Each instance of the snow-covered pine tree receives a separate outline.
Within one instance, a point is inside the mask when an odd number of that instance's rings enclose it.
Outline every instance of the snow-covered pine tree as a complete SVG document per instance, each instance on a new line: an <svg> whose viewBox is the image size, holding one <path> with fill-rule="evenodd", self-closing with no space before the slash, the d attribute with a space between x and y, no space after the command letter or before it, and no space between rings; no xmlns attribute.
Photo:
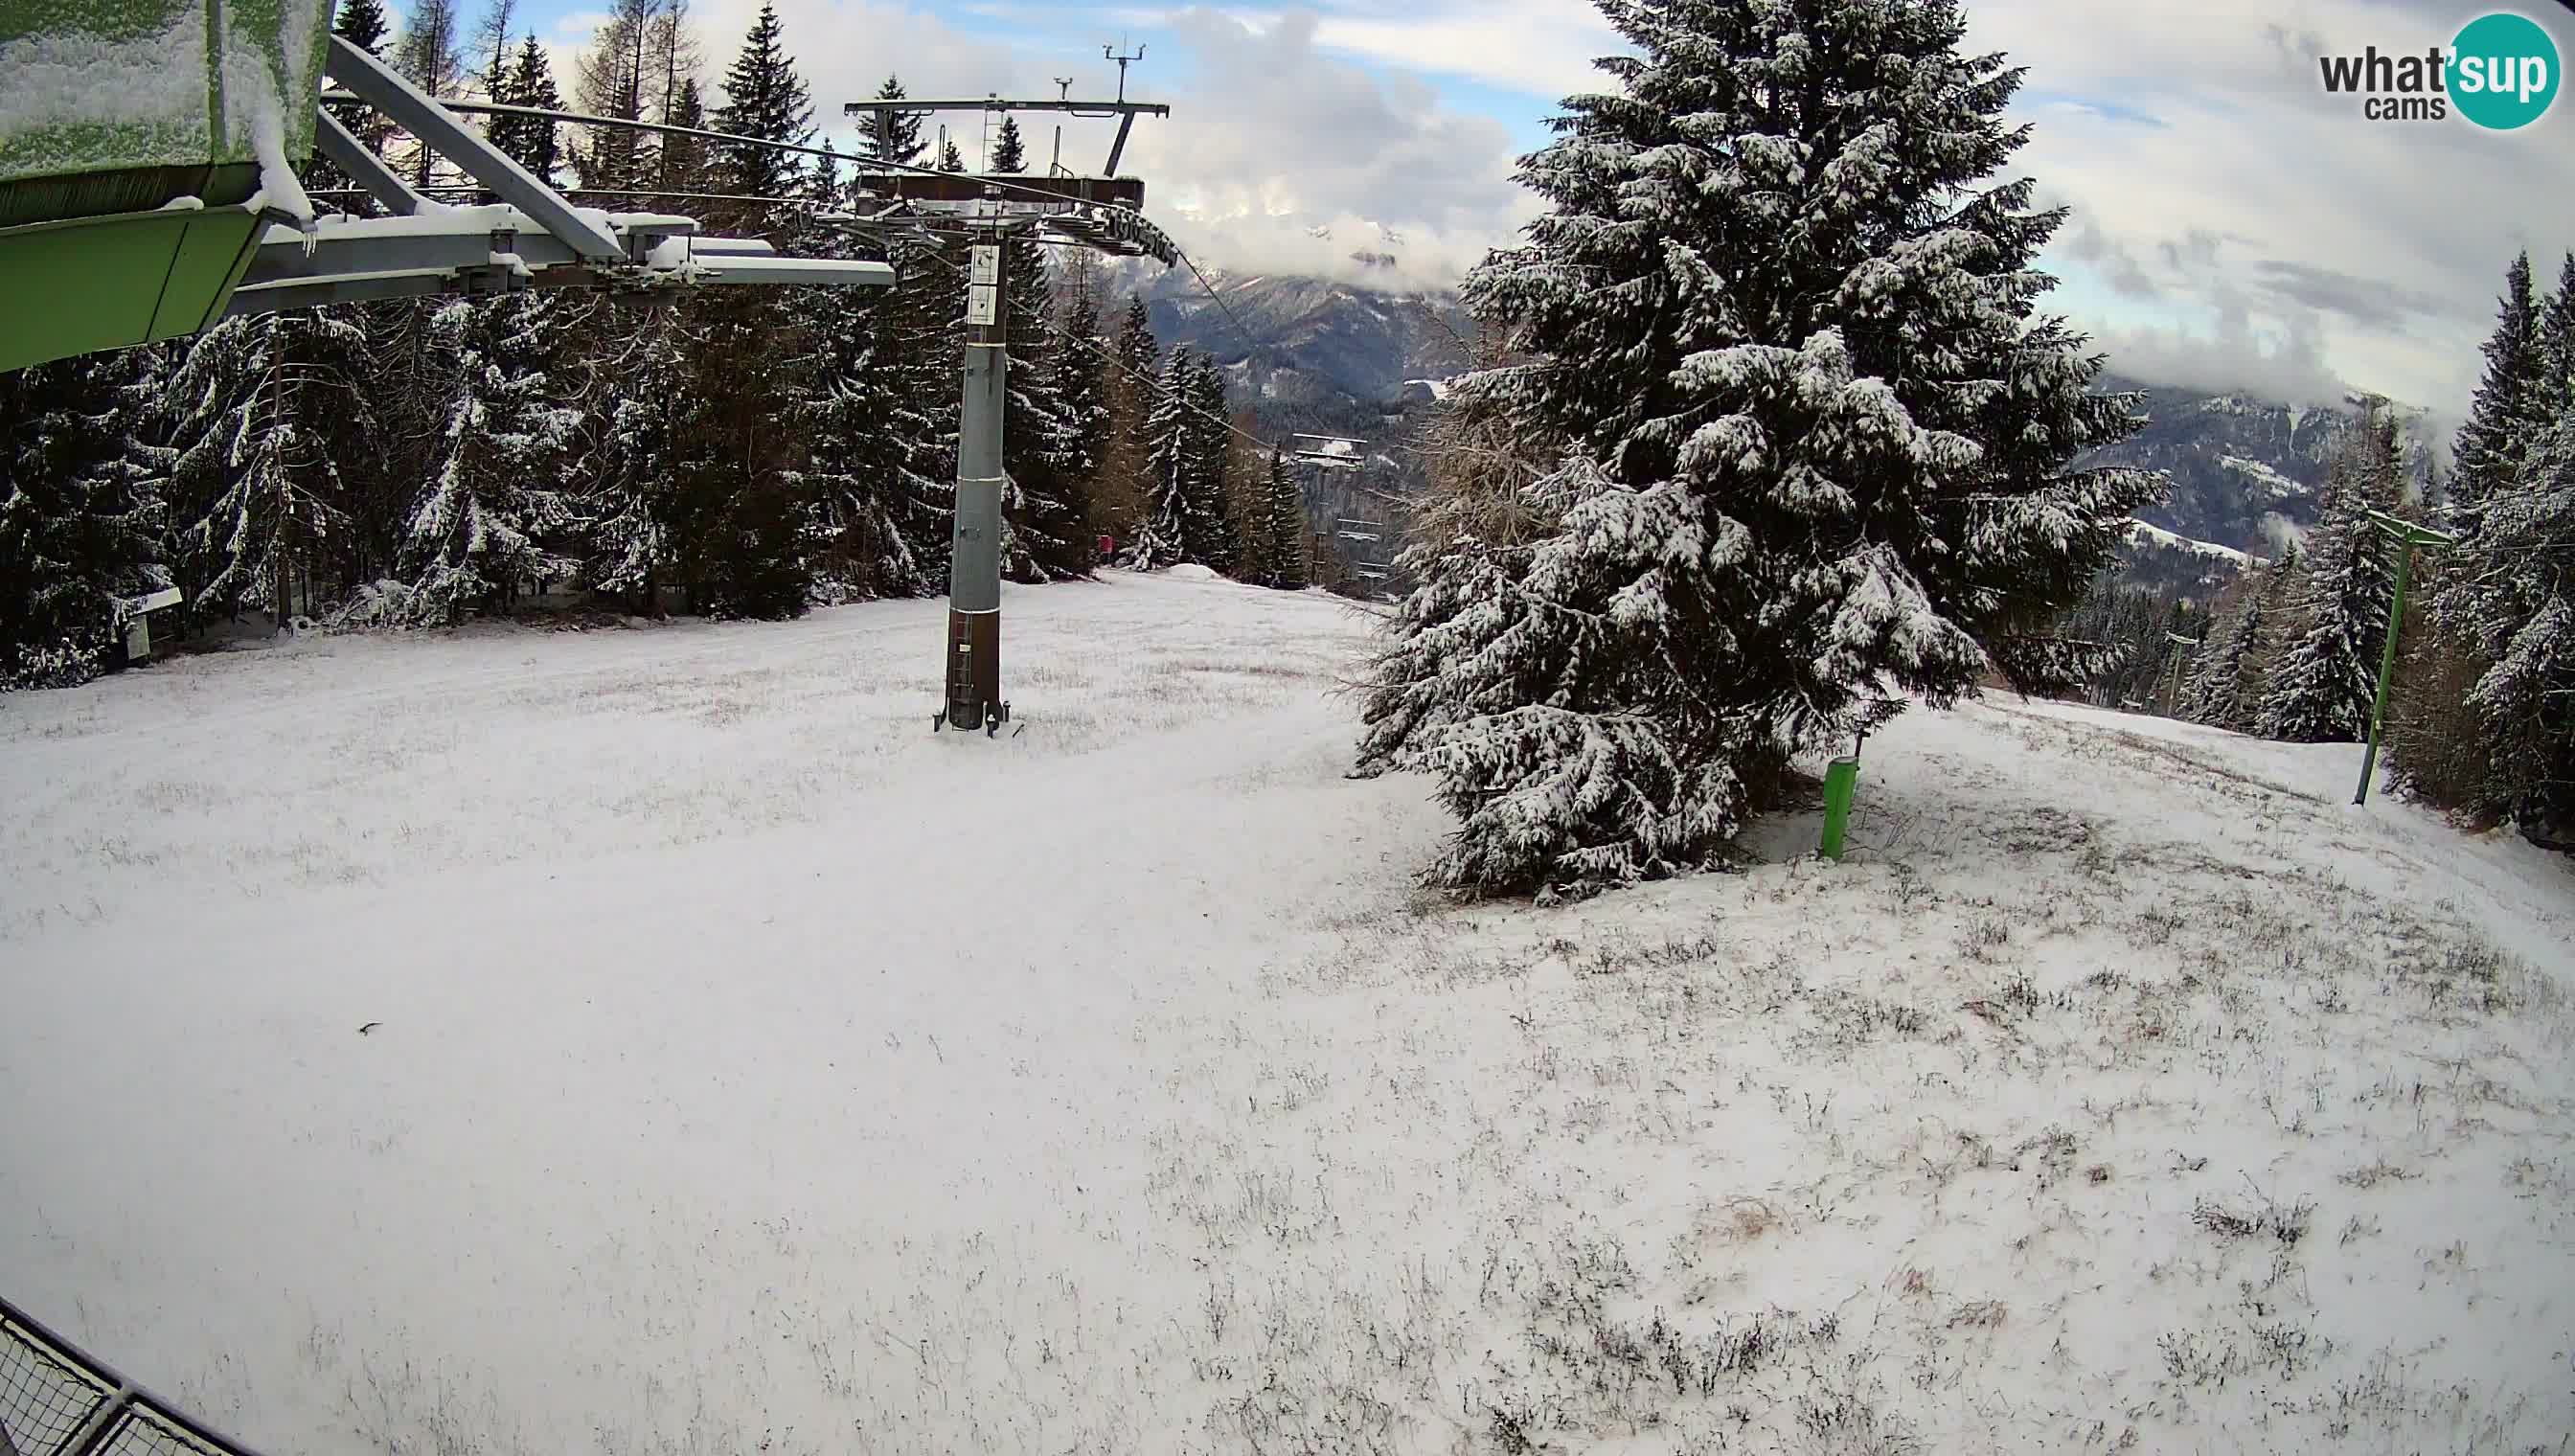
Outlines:
<svg viewBox="0 0 2575 1456"><path fill-rule="evenodd" d="M2368 511L2393 511L2401 489L2398 429L2380 401L2371 401L2361 424L2350 432L2330 468L2316 526L2311 530L2298 610L2304 629L2286 648L2267 685L2258 728L2264 736L2299 742L2356 741L2365 733L2383 644L2393 586L2391 544L2367 519Z"/></svg>
<svg viewBox="0 0 2575 1456"><path fill-rule="evenodd" d="M542 118L504 115L493 120L490 139L495 146L542 180L553 180L563 160L557 123ZM507 104L549 110L562 110L562 101L546 54L531 31L524 39L506 72L502 75L495 100Z"/></svg>
<svg viewBox="0 0 2575 1456"><path fill-rule="evenodd" d="M409 525L405 555L413 623L453 625L485 606L511 607L521 587L570 569L572 561L559 555L574 515L558 483L580 421L580 412L563 403L555 375L560 363L555 301L529 290L500 297L446 302L436 319L458 361L458 390L448 406L435 470Z"/></svg>
<svg viewBox="0 0 2575 1456"><path fill-rule="evenodd" d="M906 504L941 498L954 488L918 477L913 466L916 446L928 423L906 404L897 300L880 290L814 289L795 295L791 302L805 315L808 354L797 362L801 379L796 415L808 456L795 487L808 513L818 572L848 594L864 598L922 595L927 585L904 524ZM796 236L797 252L811 256L852 257L860 252L853 236L841 228L807 227ZM818 200L828 202L840 189L837 161L825 158L810 181Z"/></svg>
<svg viewBox="0 0 2575 1456"><path fill-rule="evenodd" d="M674 488L659 519L675 576L689 588L692 610L727 615L785 618L805 611L813 574L807 551L812 513L797 494L807 463L806 443L774 422L795 418L810 402L811 379L797 362L807 357L805 299L791 291L733 290L687 304L692 323ZM810 94L784 44L783 28L774 4L763 4L724 80L725 104L713 115L714 130L765 141L804 144L812 137ZM756 146L716 143L710 170L722 190L758 199L804 197L808 171L794 155ZM731 227L792 239L791 205L750 203L709 210Z"/></svg>
<svg viewBox="0 0 2575 1456"><path fill-rule="evenodd" d="M2540 383L2538 315L2533 303L2531 265L2525 251L2507 269L2505 290L2499 300L2497 328L2482 348L2487 362L2467 420L2456 435L2453 469L2442 511L2443 528L2463 536L2473 536L2484 500L2500 485L2514 480L2530 440L2533 397Z"/></svg>
<svg viewBox="0 0 2575 1456"><path fill-rule="evenodd" d="M1190 442L1187 515L1184 542L1186 558L1232 578L1242 571L1243 544L1228 491L1233 435L1228 426L1226 374L1212 353L1199 354L1187 397L1192 408L1184 415Z"/></svg>
<svg viewBox="0 0 2575 1456"><path fill-rule="evenodd" d="M235 613L245 606L266 610L282 633L303 610L317 608L314 576L324 545L345 523L339 503L346 493L330 448L333 422L352 414L349 391L314 362L317 344L344 351L358 346L359 325L337 310L313 310L229 319L191 340L171 378L165 478L157 483L174 535L171 561L194 618Z"/></svg>
<svg viewBox="0 0 2575 1456"><path fill-rule="evenodd" d="M989 163L991 172L1012 174L1025 173L1027 165L1024 139L1014 117L1006 113L994 140Z"/></svg>
<svg viewBox="0 0 2575 1456"><path fill-rule="evenodd" d="M902 112L883 113L871 112L862 120L863 155L869 159L903 165L918 165L927 149L922 134L924 113ZM876 94L878 101L904 100L909 94L897 75L890 75Z"/></svg>
<svg viewBox="0 0 2575 1456"><path fill-rule="evenodd" d="M1153 332L1143 299L1131 295L1104 365L1103 394L1108 416L1101 467L1096 475L1095 500L1101 529L1123 543L1150 514L1152 439L1149 429L1163 367L1160 346Z"/></svg>
<svg viewBox="0 0 2575 1456"><path fill-rule="evenodd" d="M1521 164L1549 211L1466 280L1464 297L1527 361L1470 375L1459 387L1569 445L1566 459L1525 493L1547 534L1519 546L1434 537L1406 553L1416 581L1372 670L1359 767L1429 769L1462 827L1428 872L1435 882L1493 892L1655 874L1706 862L1781 789L1793 751L1843 745L1915 696L1937 706L1969 693L1987 668L2034 689L2069 686L2089 662L2041 631L2107 564L2128 518L2160 485L2137 471L2067 467L2137 428L2130 401L2090 393L2100 362L2034 302L2052 283L2033 262L2064 213L2032 209L2027 181L1992 182L2028 134L2004 113L2023 76L1997 56L1961 55L1965 21L1955 0L1848 0L1844 3L1604 0L1602 9L1636 53L1603 61L1617 91L1568 99L1553 143Z"/></svg>
<svg viewBox="0 0 2575 1456"><path fill-rule="evenodd" d="M151 482L161 460L149 436L161 393L162 352L149 347L54 362L0 375L0 688L70 686L92 675L123 618L122 599L171 584L162 556L162 509Z"/></svg>
<svg viewBox="0 0 2575 1456"><path fill-rule="evenodd" d="M686 193L706 190L715 182L706 141L700 138L671 135L661 137L656 162L660 191ZM678 82L670 109L670 125L702 129L708 126L700 87L695 77L684 77Z"/></svg>
<svg viewBox="0 0 2575 1456"><path fill-rule="evenodd" d="M888 379L903 412L897 432L907 468L894 484L892 509L922 578L921 592L933 595L946 589L951 564L966 292L960 281L963 259L948 257L936 243L908 239L895 244L888 253L898 272L898 283L877 305L882 335L879 372Z"/></svg>
<svg viewBox="0 0 2575 1456"><path fill-rule="evenodd" d="M1059 329L1053 356L1055 381L1069 433L1069 468L1082 487L1094 524L1100 515L1096 494L1107 460L1111 424L1100 318L1093 277L1078 277Z"/></svg>
<svg viewBox="0 0 2575 1456"><path fill-rule="evenodd" d="M2266 571L2258 571L2232 585L2212 608L2205 636L2189 673L2180 716L2201 724L2240 729L2249 726L2259 702L2245 703L2239 691L2246 681L2248 664L2263 642Z"/></svg>
<svg viewBox="0 0 2575 1456"><path fill-rule="evenodd" d="M727 100L715 113L711 129L733 135L799 145L809 144L813 135L811 94L784 45L783 28L773 0L766 0L723 82ZM717 143L715 168L730 190L749 197L780 198L798 195L804 167L797 155L766 148Z"/></svg>
<svg viewBox="0 0 2575 1456"><path fill-rule="evenodd" d="M597 338L613 348L592 361L597 387L588 483L573 504L581 560L579 577L591 590L627 598L638 613L659 615L659 589L670 581L674 558L667 522L677 511L687 378L686 357L694 344L679 310L667 305L612 305L602 310Z"/></svg>
<svg viewBox="0 0 2575 1456"><path fill-rule="evenodd" d="M1072 579L1088 575L1096 563L1096 547L1089 534L1088 480L1080 465L1076 423L1060 389L1059 375L1067 353L1048 321L1054 286L1043 248L1032 240L1016 239L1004 245L1007 313L1005 336L1010 361L1004 443L1004 467L1010 478L1007 567L1015 580L1030 582Z"/></svg>
<svg viewBox="0 0 2575 1456"><path fill-rule="evenodd" d="M1143 434L1146 442L1144 510L1131 539L1122 546L1122 559L1132 570L1151 571L1186 562L1194 517L1194 483L1196 432L1188 405L1198 370L1195 355L1184 345L1173 347L1158 386L1153 392Z"/></svg>
<svg viewBox="0 0 2575 1456"><path fill-rule="evenodd" d="M2557 285L2538 311L2535 345L2537 381L2531 396L2529 411L2533 432L2544 436L2564 409L2575 406L2575 251L2570 251L2562 260Z"/></svg>
<svg viewBox="0 0 2575 1456"><path fill-rule="evenodd" d="M2461 573L2472 580L2463 597L2462 625L2469 640L2488 646L2493 659L2467 697L2487 728L2492 766L2491 809L2532 831L2563 838L2575 833L2575 267L2550 307L2566 323L2559 335L2543 324L2542 354L2547 366L2540 397L2550 414L2515 480L2489 496Z"/></svg>
<svg viewBox="0 0 2575 1456"><path fill-rule="evenodd" d="M1300 591L1309 586L1309 532L1302 492L1283 452L1273 450L1269 456L1265 507L1269 585L1282 590Z"/></svg>

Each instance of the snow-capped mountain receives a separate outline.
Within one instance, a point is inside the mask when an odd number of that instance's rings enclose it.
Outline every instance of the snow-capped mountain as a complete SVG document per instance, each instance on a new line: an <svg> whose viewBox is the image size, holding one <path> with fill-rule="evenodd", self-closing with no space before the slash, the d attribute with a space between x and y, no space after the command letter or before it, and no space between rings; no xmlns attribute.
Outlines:
<svg viewBox="0 0 2575 1456"><path fill-rule="evenodd" d="M2256 400L2237 394L2209 395L2105 377L2104 389L2141 392L2149 423L2133 438L2099 454L2095 460L2167 472L2173 485L2166 501L2138 513L2145 523L2187 540L2263 557L2277 556L2282 541L2300 534L2315 521L2318 494L2337 443L2362 417L2357 399L2329 408L2299 407ZM2426 411L2395 406L2406 433L2418 490L2442 448L2437 427Z"/></svg>

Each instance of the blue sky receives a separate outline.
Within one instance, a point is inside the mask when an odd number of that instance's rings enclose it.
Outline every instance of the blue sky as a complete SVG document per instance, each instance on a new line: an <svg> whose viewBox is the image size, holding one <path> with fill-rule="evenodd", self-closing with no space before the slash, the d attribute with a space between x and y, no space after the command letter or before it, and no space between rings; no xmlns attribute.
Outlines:
<svg viewBox="0 0 2575 1456"><path fill-rule="evenodd" d="M2058 0L1968 0L1969 43L2030 68L2018 109L2037 129L2017 164L2073 216L2045 260L2064 282L2054 304L2092 334L2116 367L2167 382L2325 399L2357 386L2450 411L2464 405L2505 263L2522 246L2553 259L2575 243L2575 99L2527 134L2481 133L2463 123L2374 126L2316 84L2315 55L2440 44L2487 0L2171 0L2125 8ZM1441 284L1528 218L1531 203L1508 178L1515 156L1542 144L1555 99L1600 82L1587 62L1619 42L1585 0L1458 0L1202 7L995 0L930 5L897 0L780 0L789 39L828 114L899 68L919 93L1053 95L1060 75L1086 93L1115 85L1103 43L1146 44L1131 93L1175 106L1170 120L1140 122L1128 169L1149 178L1150 203L1200 256L1246 271L1330 272L1391 233L1412 284ZM759 0L691 0L714 79ZM596 0L522 0L521 26L565 46L588 34ZM1076 160L1106 151L1099 124L1072 123L1066 146ZM2575 20L2543 6L2536 13L2575 58ZM1032 129L1043 155L1053 120Z"/></svg>

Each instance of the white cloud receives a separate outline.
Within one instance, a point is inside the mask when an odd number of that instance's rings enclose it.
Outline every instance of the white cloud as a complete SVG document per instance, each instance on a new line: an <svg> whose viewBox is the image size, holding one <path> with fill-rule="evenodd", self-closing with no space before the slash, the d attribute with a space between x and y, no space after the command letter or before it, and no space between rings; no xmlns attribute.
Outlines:
<svg viewBox="0 0 2575 1456"><path fill-rule="evenodd" d="M2350 384L2451 413L2463 408L2509 254L2525 246L2552 256L2575 240L2575 115L2555 115L2530 134L2486 134L2461 123L2368 123L2355 100L2325 96L2318 81L2317 53L2423 50L2490 6L2483 0L2317 0L2249 5L2242 0L2173 0L2151 7L2066 6L2049 0L1982 0L1968 11L1972 42L2029 67L2028 90L2083 104L2031 107L2038 129L2018 164L2077 211L2067 236L2091 232L2096 261L2172 312L2217 319L2214 329L2156 329L2092 320L2117 367L2187 385L2228 374L2279 392Z"/></svg>
<svg viewBox="0 0 2575 1456"><path fill-rule="evenodd" d="M1427 81L1400 74L1379 75L1324 52L1312 13L1290 12L1262 25L1241 16L1202 10L1161 15L1161 29L1138 37L1182 54L1153 53L1130 77L1130 97L1171 104L1170 118L1139 118L1120 170L1148 179L1148 209L1202 262L1233 269L1358 277L1410 288L1444 286L1535 211L1526 194L1510 181L1511 136L1502 123L1450 109ZM817 120L849 140L841 104L871 96L891 71L918 97L1054 97L1057 77L1075 78L1075 96L1110 94L1117 74L1098 54L1007 46L923 11L869 0L780 0L788 45L814 92ZM757 0L717 0L699 10L712 70L720 72L757 10ZM1075 118L1061 121L1067 165L1091 171L1105 160L1114 124ZM1052 156L1059 117L1033 112L1019 117L1037 166ZM972 164L981 154L986 117L952 112L932 121L949 126ZM1393 277L1350 260L1357 250L1393 253L1402 263ZM1381 241L1381 228L1400 235L1400 245Z"/></svg>

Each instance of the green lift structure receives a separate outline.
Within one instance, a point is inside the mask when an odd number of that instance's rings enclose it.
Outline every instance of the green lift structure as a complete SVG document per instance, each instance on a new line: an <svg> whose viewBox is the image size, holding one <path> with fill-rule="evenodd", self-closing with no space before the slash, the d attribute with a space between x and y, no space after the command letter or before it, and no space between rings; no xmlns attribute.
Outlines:
<svg viewBox="0 0 2575 1456"><path fill-rule="evenodd" d="M894 272L882 263L782 258L763 240L702 237L691 217L578 208L367 52L329 34L325 0L9 0L0 7L0 270L14 301L0 316L0 370L197 334L229 315L373 298L563 286L641 289L714 284L890 285ZM419 195L319 105L324 77L458 167L495 203L455 207ZM359 218L315 209L296 177L318 151L354 179L387 216Z"/></svg>

